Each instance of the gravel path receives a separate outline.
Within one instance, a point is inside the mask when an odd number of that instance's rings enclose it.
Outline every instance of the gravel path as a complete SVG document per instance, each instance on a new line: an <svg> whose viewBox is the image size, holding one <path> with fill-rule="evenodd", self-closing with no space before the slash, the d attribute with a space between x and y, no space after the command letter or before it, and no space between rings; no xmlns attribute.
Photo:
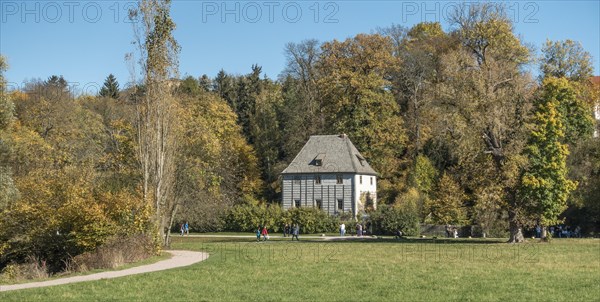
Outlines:
<svg viewBox="0 0 600 302"><path fill-rule="evenodd" d="M171 250L167 253L173 254L171 258L151 264L136 267L117 271L109 271L88 275L71 277L45 281L11 285L0 285L0 291L6 291L59 285L66 284L89 281L115 278L132 275L152 272L165 270L179 267L188 266L204 260L209 257L208 253L178 250Z"/></svg>

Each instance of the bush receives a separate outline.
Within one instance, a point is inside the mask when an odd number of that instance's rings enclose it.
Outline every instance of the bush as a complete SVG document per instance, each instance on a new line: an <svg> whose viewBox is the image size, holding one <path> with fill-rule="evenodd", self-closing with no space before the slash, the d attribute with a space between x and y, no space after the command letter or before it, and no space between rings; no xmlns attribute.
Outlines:
<svg viewBox="0 0 600 302"><path fill-rule="evenodd" d="M266 206L266 205L257 206L249 205L239 205L231 208L227 214L225 221L226 221L226 229L230 231L251 232L255 230L259 226L267 226L270 231L275 232L280 230L283 217L281 208L277 205Z"/></svg>
<svg viewBox="0 0 600 302"><path fill-rule="evenodd" d="M95 269L115 268L127 263L132 263L143 260L152 256L155 254L155 247L153 239L149 236L142 234L127 237L117 236L112 238L105 244L97 248L93 251L84 253L69 260L66 266L68 270L77 272Z"/></svg>
<svg viewBox="0 0 600 302"><path fill-rule="evenodd" d="M401 230L406 235L415 236L419 234L419 214L415 205L408 203L394 206L380 205L377 210L370 212L369 220L368 221L370 224L374 233L379 234L386 234L390 235L395 234L396 230Z"/></svg>
<svg viewBox="0 0 600 302"><path fill-rule="evenodd" d="M282 232L285 224L299 224L301 234L314 233L337 232L340 222L339 217L331 216L323 211L316 208L294 208L284 212L279 205L262 206L243 205L239 205L231 208L226 217L226 227L228 231L253 232L259 226L267 226L270 232Z"/></svg>
<svg viewBox="0 0 600 302"><path fill-rule="evenodd" d="M47 267L45 262L33 256L28 256L26 262L21 264L13 263L9 264L2 270L2 274L0 276L0 281L18 281L34 279L40 279L47 278L49 275Z"/></svg>

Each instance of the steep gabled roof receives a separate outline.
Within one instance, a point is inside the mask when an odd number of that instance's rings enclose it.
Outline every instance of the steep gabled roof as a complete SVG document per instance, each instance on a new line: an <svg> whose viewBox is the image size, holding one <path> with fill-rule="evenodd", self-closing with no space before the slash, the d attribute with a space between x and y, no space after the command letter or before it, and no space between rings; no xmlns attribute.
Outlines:
<svg viewBox="0 0 600 302"><path fill-rule="evenodd" d="M308 141L290 164L281 174L311 173L351 173L373 175L377 175L377 172L375 172L346 135L320 135L318 136L311 136Z"/></svg>

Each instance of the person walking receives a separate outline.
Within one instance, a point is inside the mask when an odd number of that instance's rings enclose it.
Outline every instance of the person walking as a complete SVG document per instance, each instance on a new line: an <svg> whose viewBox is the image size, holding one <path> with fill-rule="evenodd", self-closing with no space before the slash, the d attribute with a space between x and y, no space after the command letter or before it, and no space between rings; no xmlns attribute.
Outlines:
<svg viewBox="0 0 600 302"><path fill-rule="evenodd" d="M265 225L262 230L261 234L262 234L264 242L265 241L267 241L268 237L268 233L267 226Z"/></svg>
<svg viewBox="0 0 600 302"><path fill-rule="evenodd" d="M298 242L299 240L298 236L299 234L299 228L298 224L295 224L293 228L292 235L292 241L294 240L294 236Z"/></svg>
<svg viewBox="0 0 600 302"><path fill-rule="evenodd" d="M340 235L341 237L345 236L345 225L343 222L340 226Z"/></svg>
<svg viewBox="0 0 600 302"><path fill-rule="evenodd" d="M288 224L286 223L283 230L284 231L283 234L284 237L288 237L287 236L290 232L289 228L290 230L290 228Z"/></svg>
<svg viewBox="0 0 600 302"><path fill-rule="evenodd" d="M189 236L189 225L187 221L186 221L184 225L184 228L185 234Z"/></svg>
<svg viewBox="0 0 600 302"><path fill-rule="evenodd" d="M180 225L180 233L182 237L184 234L184 225L182 222Z"/></svg>
<svg viewBox="0 0 600 302"><path fill-rule="evenodd" d="M356 227L357 231L357 235L358 237L362 237L362 233L363 227L362 229L362 224L359 223L359 225L358 223Z"/></svg>
<svg viewBox="0 0 600 302"><path fill-rule="evenodd" d="M256 233L257 242L258 241L260 241L261 234L261 230L260 226L257 226L256 230L255 234Z"/></svg>

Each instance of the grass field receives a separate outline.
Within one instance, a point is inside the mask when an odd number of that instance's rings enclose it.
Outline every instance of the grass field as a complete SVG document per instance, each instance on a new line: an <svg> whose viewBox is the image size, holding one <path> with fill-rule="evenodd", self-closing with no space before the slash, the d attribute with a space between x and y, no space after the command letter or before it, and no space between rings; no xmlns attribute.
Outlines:
<svg viewBox="0 0 600 302"><path fill-rule="evenodd" d="M491 240L407 240L400 242L392 240L376 240L327 242L315 239L298 242L276 240L259 243L237 238L212 238L176 237L172 248L205 251L212 255L207 260L189 267L142 275L70 285L0 293L0 301L54 300L59 301L124 300L169 301L191 300L196 301L234 300L271 301L325 300L330 301L377 301L381 300L412 301L600 301L600 239L556 239L549 243L529 243L521 245L511 245Z"/></svg>

